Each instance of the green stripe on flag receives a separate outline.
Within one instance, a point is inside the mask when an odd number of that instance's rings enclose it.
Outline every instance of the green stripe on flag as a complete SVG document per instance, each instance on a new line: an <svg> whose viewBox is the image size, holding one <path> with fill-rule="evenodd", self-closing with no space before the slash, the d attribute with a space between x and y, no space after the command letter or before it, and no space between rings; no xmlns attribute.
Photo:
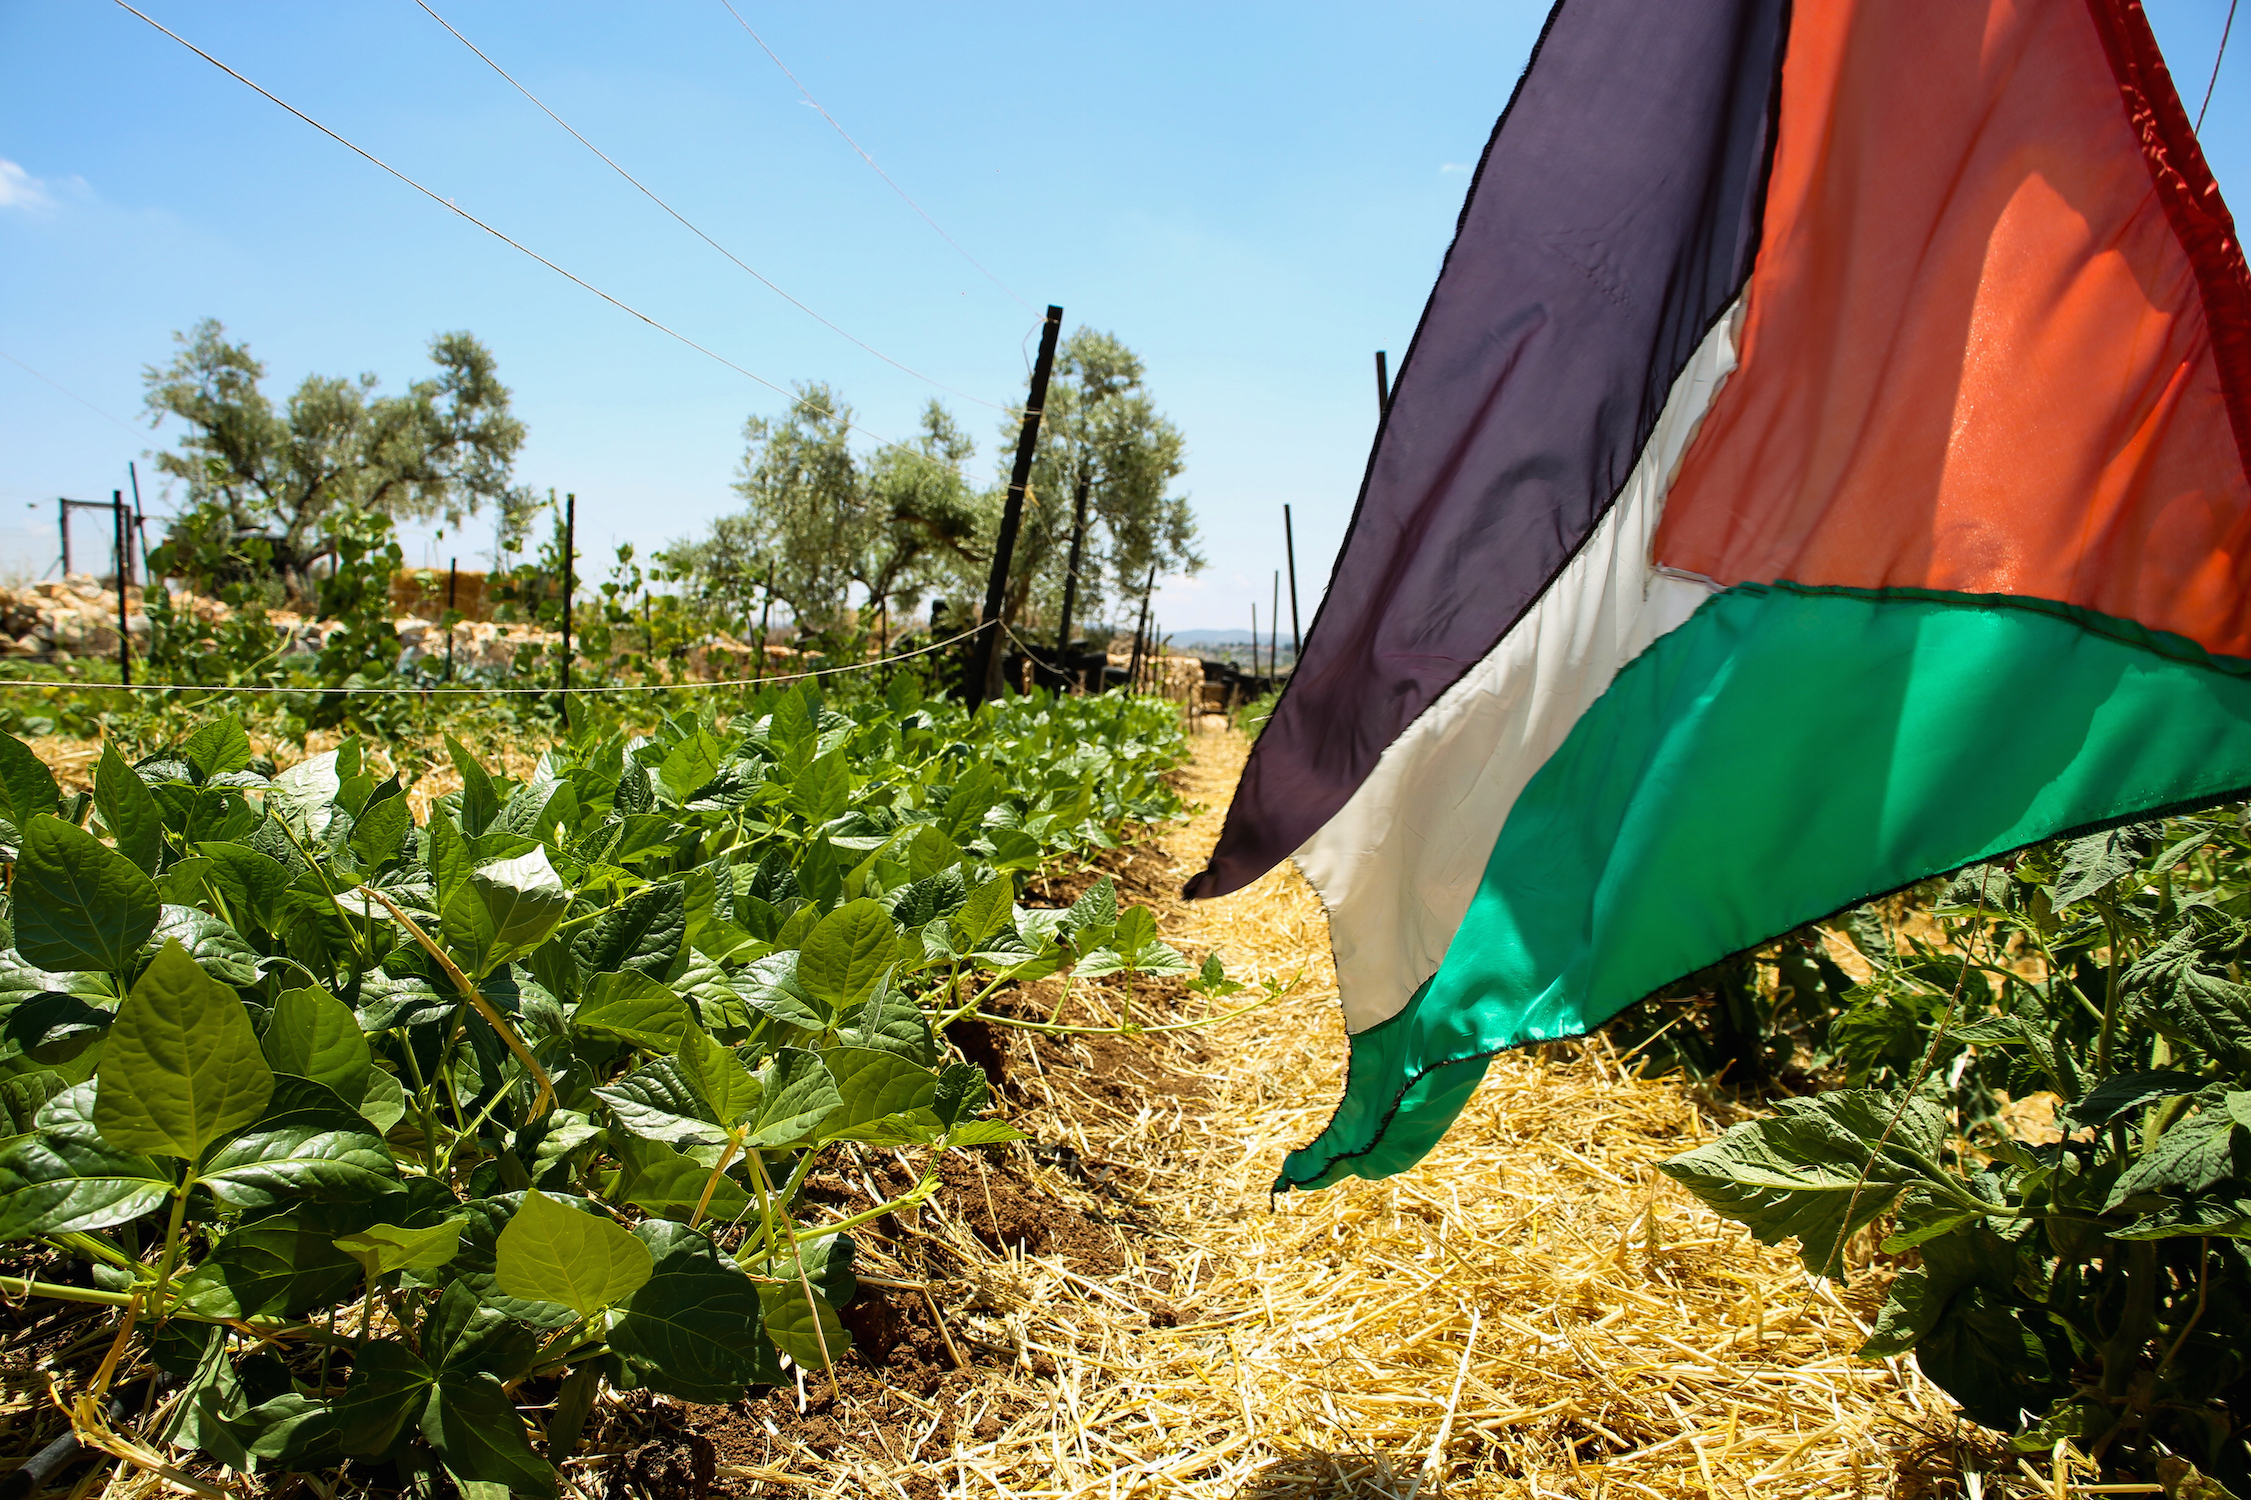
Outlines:
<svg viewBox="0 0 2251 1500"><path fill-rule="evenodd" d="M1497 840L1479 890L1437 974L1396 1017L1353 1037L1345 1099L1324 1135L1287 1159L1277 1190L1396 1173L1419 1161L1460 1111L1493 1053L1514 1045L1582 1034L1664 984L1873 895L2068 831L2242 794L2251 784L2251 662L2212 656L2188 640L2045 601L1922 592L1877 593L1780 585L1727 589L1624 669L1525 788Z"/></svg>

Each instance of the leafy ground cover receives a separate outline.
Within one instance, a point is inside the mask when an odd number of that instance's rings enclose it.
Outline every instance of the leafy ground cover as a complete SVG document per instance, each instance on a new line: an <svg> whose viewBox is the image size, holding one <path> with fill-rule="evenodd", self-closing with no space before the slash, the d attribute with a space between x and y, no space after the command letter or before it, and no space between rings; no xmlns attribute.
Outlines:
<svg viewBox="0 0 2251 1500"><path fill-rule="evenodd" d="M1803 1060L1835 1087L1800 1095L1664 1166L1702 1200L1770 1245L1793 1238L1809 1272L1843 1275L1848 1240L1872 1226L1897 1272L1861 1351L1869 1359L1907 1354L1976 1421L2011 1434L2023 1452L2071 1453L2119 1482L2160 1482L2183 1493L2251 1492L2251 1348L2242 1337L2251 1299L2251 994L2242 979L2251 926L2251 834L2234 808L2060 840L1937 883L1897 904L1922 930L1902 930L1871 909L1779 945L1772 985L1761 994L1746 963L1719 980L1770 1024L1791 1017L1812 1046ZM1837 964L1846 955L1867 975L1854 983Z"/></svg>
<svg viewBox="0 0 2251 1500"><path fill-rule="evenodd" d="M683 713L644 735L589 728L513 779L449 742L458 782L421 818L357 740L277 771L233 719L217 719L131 763L106 743L89 790L69 796L21 741L0 738L0 831L12 860L0 978L0 1234L19 1255L0 1289L43 1309L41 1359L85 1440L193 1488L214 1463L258 1476L354 1468L378 1489L551 1492L604 1391L722 1404L764 1386L830 1380L854 1342L857 1244L976 1172L998 1240L1007 1235L986 1166L964 1154L1021 1138L993 1109L989 1070L963 1056L1011 1030L1092 1041L1134 1034L1152 986L1210 1010L1238 987L1212 960L1195 970L1107 880L1074 876L1130 830L1180 812L1164 774L1182 755L1171 709L1122 697L1014 700L973 717L897 678L886 699L832 706L804 687L773 693L726 724ZM1025 905L1026 881L1075 886L1068 905ZM1058 997L1044 1017L1017 998L1039 980ZM858 1332L894 1337L861 1307Z"/></svg>

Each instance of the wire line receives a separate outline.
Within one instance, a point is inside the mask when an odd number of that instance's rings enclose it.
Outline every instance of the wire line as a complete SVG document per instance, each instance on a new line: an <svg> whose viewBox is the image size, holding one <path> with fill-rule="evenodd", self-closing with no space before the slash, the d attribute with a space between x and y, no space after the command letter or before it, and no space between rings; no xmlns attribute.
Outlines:
<svg viewBox="0 0 2251 1500"><path fill-rule="evenodd" d="M118 426L138 436L140 431L93 403L4 351L0 351L0 357L54 389Z"/></svg>
<svg viewBox="0 0 2251 1500"><path fill-rule="evenodd" d="M163 691L241 694L274 694L415 697L441 696L550 696L565 692L573 694L687 691L767 685L875 669L936 652L978 633L982 625L929 645L864 662L794 673L702 682L589 685L565 689L557 685L529 688L228 685L162 683L113 683L0 680L0 689L66 686L88 690Z"/></svg>
<svg viewBox="0 0 2251 1500"><path fill-rule="evenodd" d="M812 106L872 169L938 234L984 276L1027 311L1039 315L1039 310L1011 289L936 222L873 158L817 100L758 33L751 28L731 0L720 0L742 28L798 90L808 104Z"/></svg>
<svg viewBox="0 0 2251 1500"><path fill-rule="evenodd" d="M2210 78L2193 130L2199 134L2214 91L2236 12L2236 0L2230 0L2229 6Z"/></svg>
<svg viewBox="0 0 2251 1500"><path fill-rule="evenodd" d="M745 262L688 219L568 123L485 52L458 31L425 0L415 0L419 7L547 116L667 214L769 290L833 332L900 371L955 396L1005 412L1015 409L965 392L914 369L855 336L791 294Z"/></svg>
<svg viewBox="0 0 2251 1500"><path fill-rule="evenodd" d="M480 229L618 309L714 361L791 400L792 405L838 420L851 430L877 441L883 447L913 448L912 440L888 440L744 367L599 288L513 238L415 180L292 105L123 0L113 2L281 108L406 185Z"/></svg>

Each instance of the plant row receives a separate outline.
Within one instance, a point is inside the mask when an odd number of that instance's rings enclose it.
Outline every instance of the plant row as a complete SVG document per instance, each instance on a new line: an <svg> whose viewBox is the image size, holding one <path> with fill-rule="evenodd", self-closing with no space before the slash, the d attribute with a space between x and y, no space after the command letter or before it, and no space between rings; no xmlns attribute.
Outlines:
<svg viewBox="0 0 2251 1500"><path fill-rule="evenodd" d="M2013 1434L2020 1449L2046 1453L2065 1441L2096 1465L2178 1486L2196 1476L2251 1495L2251 1126L2251 835L2233 810L2057 840L1931 885L1894 924L1873 907L1786 939L1767 954L1768 983L1748 958L1699 980L1746 1017L1730 1055L1779 1059L1795 1029L1801 1062L1837 1087L1794 1098L1664 1166L1701 1199L1769 1244L1794 1238L1809 1272L1841 1277L1850 1238L1873 1226L1896 1269L1864 1357L1907 1355L1976 1421ZM1868 975L1854 982L1838 962L1857 953Z"/></svg>
<svg viewBox="0 0 2251 1500"><path fill-rule="evenodd" d="M100 1367L65 1385L82 1438L151 1466L178 1448L246 1472L360 1467L550 1495L603 1384L712 1403L835 1362L851 1343L837 1312L855 1295L853 1230L934 1191L941 1154L1022 1138L994 1116L985 1074L949 1050L945 1033L1006 987L1050 975L1179 975L1212 999L1239 988L1210 960L1196 973L1104 879L1064 909L1022 904L1030 873L1082 864L1131 828L1179 813L1161 774L1183 754L1170 709L1128 697L1014 699L972 715L899 679L888 696L841 711L804 688L772 693L727 725L683 714L646 735L585 731L514 781L448 742L461 783L417 822L399 778L380 775L357 741L277 772L226 718L132 764L107 744L90 793L69 798L21 742L0 737L0 836L11 864L0 979L0 1231L24 1257L0 1290L115 1305L81 1353ZM804 1196L815 1166L875 1148L919 1158L918 1180L898 1198L847 1218L824 1217ZM113 1425L107 1389L146 1375L162 1393L137 1433Z"/></svg>

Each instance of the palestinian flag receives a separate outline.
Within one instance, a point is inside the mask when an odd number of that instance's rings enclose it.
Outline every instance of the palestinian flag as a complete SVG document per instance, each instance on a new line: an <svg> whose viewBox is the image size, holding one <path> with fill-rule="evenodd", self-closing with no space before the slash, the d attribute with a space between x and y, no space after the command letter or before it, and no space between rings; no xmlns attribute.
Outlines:
<svg viewBox="0 0 2251 1500"><path fill-rule="evenodd" d="M1345 1099L1324 1135L1286 1161L1283 1188L1402 1171L1438 1140L1500 1048L1583 1033L1664 984L1876 894L2061 833L2251 793L2251 290L2238 240L2138 3L2099 0L1561 0L1489 144L1377 440L1350 533L1300 665L1247 767L1220 843L1190 895L1224 895L1292 855L1328 904L1352 1052Z"/></svg>

